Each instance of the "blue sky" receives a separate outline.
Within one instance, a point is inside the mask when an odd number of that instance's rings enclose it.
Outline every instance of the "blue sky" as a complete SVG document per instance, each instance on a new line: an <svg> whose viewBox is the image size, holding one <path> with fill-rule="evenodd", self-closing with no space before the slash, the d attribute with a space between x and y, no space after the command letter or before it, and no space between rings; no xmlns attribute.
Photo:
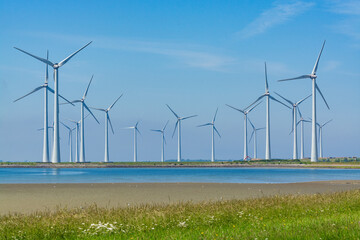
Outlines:
<svg viewBox="0 0 360 240"><path fill-rule="evenodd" d="M243 152L243 116L224 105L229 104L243 109L264 92L264 60L268 65L270 92L276 91L295 102L311 93L310 79L281 83L275 80L310 73L323 41L327 40L318 71L318 83L330 106L331 110L318 98L318 119L320 123L334 119L324 130L324 156L360 156L360 107L360 2L355 0L333 1L107 1L63 1L59 2L43 1L0 1L1 59L0 64L0 159L12 161L40 161L42 154L42 133L37 131L43 125L43 93L39 92L20 102L11 102L44 82L45 65L13 49L13 45L40 56L45 56L46 50L50 50L50 60L56 62L60 61L89 41L94 42L60 69L60 92L70 100L81 98L92 73L94 77L87 100L89 106L107 107L123 92L123 97L110 113L116 134L110 136L110 158L114 161L132 161L132 132L121 128L133 125L140 119L139 128L142 134L138 139L139 161L154 161L160 159L160 136L148 130L161 127L170 119L167 134L166 159L176 159L177 137L171 138L176 120L164 104L168 104L180 115L200 115L183 122L183 159L210 159L210 128L197 128L196 126L210 121L219 106L217 126L223 138L216 140L217 159L241 159ZM291 111L276 103L271 103L271 118L272 152L274 158L287 158L292 157ZM100 126L91 118L86 119L86 147L87 161L102 161L104 152L104 115L96 111ZM257 127L265 127L265 105L261 105L248 115ZM80 107L62 106L60 112L62 120L80 118ZM68 161L67 131L61 127L61 149L62 161ZM258 134L258 155L263 158L265 141L264 131ZM305 156L310 155L310 126L305 127ZM307 118L311 113L311 103L308 99L300 108ZM52 120L53 100L50 96L50 124ZM248 147L251 156L253 145L252 141Z"/></svg>

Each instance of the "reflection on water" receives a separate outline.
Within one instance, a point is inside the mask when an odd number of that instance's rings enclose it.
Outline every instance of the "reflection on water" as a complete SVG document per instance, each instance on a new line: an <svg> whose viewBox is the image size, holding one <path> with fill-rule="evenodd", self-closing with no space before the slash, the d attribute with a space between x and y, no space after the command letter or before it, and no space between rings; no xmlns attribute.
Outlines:
<svg viewBox="0 0 360 240"><path fill-rule="evenodd" d="M0 168L0 183L96 183L129 182L208 182L231 183L279 183L302 182L315 181L338 180L360 180L360 169L303 169L249 168L108 168L80 168L82 169L72 168Z"/></svg>
<svg viewBox="0 0 360 240"><path fill-rule="evenodd" d="M60 170L57 168L45 168L47 169L43 169L43 175L51 175L55 176L60 174Z"/></svg>

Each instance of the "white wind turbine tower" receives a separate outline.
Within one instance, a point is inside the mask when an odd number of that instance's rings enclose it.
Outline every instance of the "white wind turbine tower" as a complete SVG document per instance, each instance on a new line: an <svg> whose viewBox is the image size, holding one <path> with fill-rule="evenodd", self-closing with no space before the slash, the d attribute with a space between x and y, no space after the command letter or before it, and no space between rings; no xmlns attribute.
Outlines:
<svg viewBox="0 0 360 240"><path fill-rule="evenodd" d="M49 149L48 124L48 91L54 93L54 90L49 87L48 84L48 65L46 65L46 69L45 80L44 84L36 88L27 94L13 101L15 102L28 96L38 91L39 90L44 89L44 125L43 129L46 129L43 134L43 162L49 162ZM69 101L60 95L58 96L60 97L66 101L69 102ZM46 60L48 60L48 50Z"/></svg>
<svg viewBox="0 0 360 240"><path fill-rule="evenodd" d="M317 142L316 119L316 90L319 92L325 103L328 108L329 109L330 109L325 99L316 82L317 76L316 74L320 58L326 41L324 41L320 52L316 61L313 69L311 73L311 74L299 76L299 77L292 78L280 80L277 81L285 81L301 79L311 79L312 81L312 136L311 155L311 162L316 162L318 161Z"/></svg>
<svg viewBox="0 0 360 240"><path fill-rule="evenodd" d="M165 136L164 133L165 135L165 130L167 126L169 121L167 121L165 125L161 130L157 130L151 129L151 131L158 132L160 132L162 137L161 146L161 162L164 162L165 161L164 148L164 144L166 144Z"/></svg>
<svg viewBox="0 0 360 240"><path fill-rule="evenodd" d="M76 131L75 140L75 162L79 162L79 151L78 147L79 143L78 144L79 129L80 127L79 126L81 122L81 120L78 121L70 120L68 120L76 125L75 127Z"/></svg>
<svg viewBox="0 0 360 240"><path fill-rule="evenodd" d="M126 129L134 129L134 162L137 162L137 133L141 134L139 130L138 131L138 127L139 121L134 125L136 126L133 126L125 128Z"/></svg>
<svg viewBox="0 0 360 240"><path fill-rule="evenodd" d="M90 42L84 46L60 62L58 63L53 63L50 61L46 59L39 57L36 56L25 51L15 47L18 50L42 62L53 67L54 71L54 134L53 149L51 161L54 163L58 163L61 161L60 154L59 128L59 95L59 85L58 80L59 82L58 73L58 69L68 62L70 59L87 46L92 43Z"/></svg>
<svg viewBox="0 0 360 240"><path fill-rule="evenodd" d="M259 97L256 101L251 104L248 108L257 102L264 97L266 97L266 142L265 155L265 159L267 160L271 159L270 134L270 100L273 100L283 105L288 108L290 108L288 106L281 102L277 100L277 99L270 95L268 84L267 75L267 70L266 61L265 64L265 93Z"/></svg>
<svg viewBox="0 0 360 240"><path fill-rule="evenodd" d="M259 102L259 103L247 110L246 109L242 110L234 107L227 104L226 105L231 108L240 112L244 114L244 155L243 159L246 160L248 158L248 154L247 137L247 114L248 114L257 106L262 102Z"/></svg>
<svg viewBox="0 0 360 240"><path fill-rule="evenodd" d="M76 132L75 143L76 141L75 150L76 154L75 158L75 162L79 162L79 143L78 139L79 135L80 127L81 120L77 121L69 119L67 120L75 124ZM89 112L86 117L83 119L86 119L90 114Z"/></svg>
<svg viewBox="0 0 360 240"><path fill-rule="evenodd" d="M47 127L48 129L52 129L52 134L53 136L54 127L53 129L54 124L54 122L52 125ZM45 128L41 128L37 129L37 131L43 131L44 129ZM51 144L50 143L50 145L51 145Z"/></svg>
<svg viewBox="0 0 360 240"><path fill-rule="evenodd" d="M81 162L85 162L85 148L84 129L84 108L91 114L98 124L99 124L99 122L86 104L85 101L89 88L93 78L93 76L92 76L84 94L82 98L81 99L72 101L72 103L81 103L81 109L80 132L80 157L79 161Z"/></svg>
<svg viewBox="0 0 360 240"><path fill-rule="evenodd" d="M200 125L197 127L210 126L211 126L212 140L212 149L211 158L211 162L214 162L215 160L215 148L214 135L214 131L219 135L217 136L221 137L220 133L218 131L215 126L215 122L218 110L217 108L213 119L212 122Z"/></svg>
<svg viewBox="0 0 360 240"><path fill-rule="evenodd" d="M297 126L300 122L301 130L301 141L300 139L301 143L300 154L300 159L304 159L304 122L309 122L310 124L310 121L306 120L303 118L299 107L298 106L299 116L300 114L300 119L297 123ZM291 135L291 132L290 133Z"/></svg>
<svg viewBox="0 0 360 240"><path fill-rule="evenodd" d="M114 132L112 124L109 116L109 112L116 103L122 96L121 94L107 109L97 108L89 107L91 108L99 111L103 111L105 114L105 149L104 162L109 162L109 155L108 138L108 123L110 123L110 125L113 135L114 133Z"/></svg>
<svg viewBox="0 0 360 240"><path fill-rule="evenodd" d="M279 94L275 92L275 94L276 94L291 105L292 107L292 123L293 141L293 159L298 159L297 144L297 117L298 105L300 104L311 96L311 94L308 96L295 103L287 99Z"/></svg>
<svg viewBox="0 0 360 240"><path fill-rule="evenodd" d="M71 129L71 128L64 124L65 123L60 122L64 127L68 129L69 133L69 144L70 148L69 149L69 153L70 157L69 158L69 162L73 162L72 153L72 133L74 129L75 131L76 127Z"/></svg>
<svg viewBox="0 0 360 240"><path fill-rule="evenodd" d="M198 115L194 115L186 117L181 117L176 114L170 107L170 106L166 104L166 105L174 115L177 119L174 130L172 137L174 136L177 126L178 128L178 150L177 161L180 162L181 160L181 121L184 120L194 117L195 117Z"/></svg>
<svg viewBox="0 0 360 240"><path fill-rule="evenodd" d="M322 139L322 128L326 125L332 121L332 119L330 120L325 123L321 125L317 123L317 124L319 128L319 142L320 148L319 147L320 152L319 150L320 154L320 158L323 158L323 154Z"/></svg>
<svg viewBox="0 0 360 240"><path fill-rule="evenodd" d="M251 136L249 140L249 143L254 135L254 159L257 159L257 131L264 129L265 129L265 127L261 128L255 128L255 127L252 122L251 122L249 118L248 117L249 122L251 125L251 126L253 129Z"/></svg>

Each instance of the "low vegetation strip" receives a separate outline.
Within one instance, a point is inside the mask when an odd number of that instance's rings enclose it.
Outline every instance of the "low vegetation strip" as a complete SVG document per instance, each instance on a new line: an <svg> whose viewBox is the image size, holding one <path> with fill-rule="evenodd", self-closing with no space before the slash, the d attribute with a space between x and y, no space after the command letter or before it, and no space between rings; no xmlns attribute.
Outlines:
<svg viewBox="0 0 360 240"><path fill-rule="evenodd" d="M292 195L253 199L195 203L181 203L170 205L153 205L131 206L124 208L100 208L95 205L87 208L70 209L59 209L54 212L37 212L30 215L8 215L0 217L0 239L360 239L360 190L355 190L338 193L307 195Z"/></svg>
<svg viewBox="0 0 360 240"><path fill-rule="evenodd" d="M320 162L313 163L308 159L301 160L283 159L261 160L242 161L238 160L232 161L220 161L212 162L200 160L198 161L191 161L189 160L181 162L172 161L160 162L108 162L110 163L98 162L72 163L66 162L58 163L26 162L0 162L0 168L142 168L155 167L159 168L172 167L264 167L309 168L360 168L360 158L354 158L328 158L320 159Z"/></svg>

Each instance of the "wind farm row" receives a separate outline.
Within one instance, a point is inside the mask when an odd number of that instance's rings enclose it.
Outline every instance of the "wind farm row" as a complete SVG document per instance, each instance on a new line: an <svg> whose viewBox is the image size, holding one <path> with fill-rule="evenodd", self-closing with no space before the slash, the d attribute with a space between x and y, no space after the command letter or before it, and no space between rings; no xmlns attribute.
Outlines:
<svg viewBox="0 0 360 240"><path fill-rule="evenodd" d="M43 130L43 157L42 161L46 163L50 162L55 163L61 162L60 151L59 124L61 124L69 131L70 162L86 162L85 151L85 119L90 115L98 124L99 122L92 110L100 111L104 113L105 117L105 123L104 162L110 162L109 151L109 126L114 135L114 130L109 113L114 106L123 95L118 96L110 106L106 108L100 108L86 105L86 98L91 84L93 80L92 76L82 97L78 99L71 101L65 98L59 91L59 69L78 53L92 43L90 42L58 63L54 63L49 60L49 52L47 51L46 58L39 57L16 47L14 48L46 64L45 83L30 92L14 101L15 102L24 98L40 90L44 90L44 124L43 128L38 130ZM279 82L304 79L310 79L312 82L312 93L297 101L292 101L276 92L277 98L270 93L269 88L267 72L267 66L265 61L265 93L261 95L253 102L245 108L240 108L227 104L228 107L244 115L244 142L243 159L247 160L251 159L249 155L248 144L253 138L254 144L253 158L257 160L257 132L264 129L266 138L265 145L265 160L271 159L270 111L270 102L272 101L292 110L292 128L291 133L293 136L293 159L304 159L304 123L311 123L311 162L318 162L318 143L320 146L319 150L320 158L323 157L322 149L322 128L332 120L330 120L323 124L317 123L316 104L316 94L319 93L329 110L330 108L316 82L318 65L325 45L325 40L315 62L314 68L311 73L297 77L278 80ZM177 129L177 162L182 161L181 135L182 121L188 119L196 117L198 115L182 116L178 115L168 104L165 105L176 119L175 127L172 136L174 137ZM80 104L80 120L64 119L60 121L59 106L63 104ZM265 123L265 127L256 128L248 116L253 110L263 102L264 99L266 106ZM211 126L211 161L215 162L215 136L221 137L220 133L215 125L218 109L217 107L213 118L210 122L199 125L198 127ZM312 118L304 118L300 110L299 105L305 101L312 96ZM169 122L168 120L162 129L152 129L150 130L161 134L161 161L165 162L165 131ZM49 127L48 106L48 96L49 92L54 94L54 112L53 125ZM141 132L138 130L139 121L135 125L125 128L133 130L134 137L134 162L137 162L137 134ZM49 87L48 70L48 66L52 67L54 71L54 89ZM51 159L49 152L49 129L53 130L52 152ZM72 144L73 132L75 130L75 160L73 157ZM300 157L298 153L298 140L297 129L300 124ZM253 130L248 140L248 122ZM59 98L65 101L64 103L59 103ZM74 127L70 126L68 122L76 125ZM84 115L87 110L88 116ZM298 114L301 119L298 121ZM278 96L281 100L277 99Z"/></svg>

